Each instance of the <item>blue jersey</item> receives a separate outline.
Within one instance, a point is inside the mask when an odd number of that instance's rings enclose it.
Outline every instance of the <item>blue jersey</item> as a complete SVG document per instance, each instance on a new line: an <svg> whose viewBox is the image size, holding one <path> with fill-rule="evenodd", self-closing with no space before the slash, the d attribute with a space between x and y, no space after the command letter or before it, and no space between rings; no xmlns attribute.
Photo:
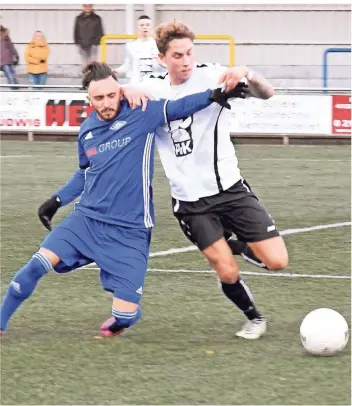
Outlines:
<svg viewBox="0 0 352 406"><path fill-rule="evenodd" d="M108 223L134 228L151 228L154 224L154 210L152 196L152 182L154 167L154 132L158 126L163 125L173 120L185 118L210 105L210 89L208 91L188 96L175 101L162 100L149 102L144 113L140 108L133 110L129 107L127 101L122 101L120 112L113 120L105 121L99 119L97 113L93 112L81 125L78 140L79 169L65 186L54 195L59 197L62 205L69 203L81 194L80 201L75 205L75 209L81 211L85 216Z"/></svg>

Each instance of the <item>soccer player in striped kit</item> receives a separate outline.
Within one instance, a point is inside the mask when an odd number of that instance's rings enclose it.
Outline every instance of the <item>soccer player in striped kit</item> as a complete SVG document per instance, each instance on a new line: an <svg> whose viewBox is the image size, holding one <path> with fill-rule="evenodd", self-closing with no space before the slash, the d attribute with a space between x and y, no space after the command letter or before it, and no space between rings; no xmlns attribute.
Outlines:
<svg viewBox="0 0 352 406"><path fill-rule="evenodd" d="M219 106L213 105L201 111L177 121L167 123L156 131L156 146L171 188L173 212L187 238L196 245L217 273L224 293L245 315L248 319L243 328L235 335L248 339L257 339L266 332L266 321L256 307L251 293L248 287L240 277L240 270L232 254L242 255L244 259L259 266L274 270L285 268L288 262L288 256L284 241L280 235L272 218L261 204L239 170L235 149L230 137L230 119L228 111ZM265 78L244 66L237 66L229 69L215 64L195 64L193 41L196 35L184 24L173 21L162 25L156 28L156 42L160 53L159 57L167 67L168 72L160 75L154 74L142 81L141 86L156 98L164 97L174 100L222 83L226 91L243 82L248 83L250 96L266 99L272 96L274 92L272 87ZM237 240L228 240L233 233L237 236Z"/></svg>

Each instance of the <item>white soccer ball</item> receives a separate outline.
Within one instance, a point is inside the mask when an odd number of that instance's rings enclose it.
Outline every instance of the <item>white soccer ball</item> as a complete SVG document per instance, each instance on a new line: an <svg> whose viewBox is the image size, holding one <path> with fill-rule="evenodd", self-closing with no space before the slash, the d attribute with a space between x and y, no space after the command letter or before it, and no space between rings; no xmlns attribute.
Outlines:
<svg viewBox="0 0 352 406"><path fill-rule="evenodd" d="M349 332L348 325L345 319L341 314L334 310L326 308L319 308L306 315L301 324L300 329L300 333L301 341L306 350L313 355L326 356L331 356L345 348L349 338Z"/></svg>

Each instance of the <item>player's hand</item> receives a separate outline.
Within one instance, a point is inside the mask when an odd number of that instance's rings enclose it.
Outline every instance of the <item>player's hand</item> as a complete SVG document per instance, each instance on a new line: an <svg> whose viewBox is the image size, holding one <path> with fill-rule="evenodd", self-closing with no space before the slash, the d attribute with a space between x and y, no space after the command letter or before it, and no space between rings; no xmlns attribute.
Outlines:
<svg viewBox="0 0 352 406"><path fill-rule="evenodd" d="M227 69L221 76L219 79L218 84L222 84L223 86L224 91L229 91L233 89L237 86L241 79L242 79L248 75L249 69L247 66L243 65L239 66L235 66L237 67Z"/></svg>
<svg viewBox="0 0 352 406"><path fill-rule="evenodd" d="M242 82L239 82L235 88L227 92L225 92L220 88L214 89L211 93L209 99L228 109L232 109L228 101L229 99L234 98L242 98L242 99L246 98L249 94L249 90L248 85Z"/></svg>
<svg viewBox="0 0 352 406"><path fill-rule="evenodd" d="M147 92L134 87L128 86L124 87L122 87L123 96L127 99L131 108L134 109L142 105L142 111L145 111L147 106L148 100L152 100L153 99L150 93Z"/></svg>
<svg viewBox="0 0 352 406"><path fill-rule="evenodd" d="M46 228L50 231L52 230L51 220L61 205L61 200L57 197L52 197L46 201L39 207L38 211L38 215L41 222L44 226Z"/></svg>

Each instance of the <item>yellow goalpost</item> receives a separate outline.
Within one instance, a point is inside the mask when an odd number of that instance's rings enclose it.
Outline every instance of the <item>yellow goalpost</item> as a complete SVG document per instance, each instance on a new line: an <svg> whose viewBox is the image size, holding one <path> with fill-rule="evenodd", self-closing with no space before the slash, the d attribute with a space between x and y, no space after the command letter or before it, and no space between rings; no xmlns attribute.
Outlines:
<svg viewBox="0 0 352 406"><path fill-rule="evenodd" d="M229 35L196 35L196 40L217 40L228 41L229 66L232 67L235 65L235 41L233 37ZM101 62L106 62L107 46L107 41L112 40L133 40L138 38L138 35L120 34L109 34L105 35L101 38L100 45L100 58Z"/></svg>

